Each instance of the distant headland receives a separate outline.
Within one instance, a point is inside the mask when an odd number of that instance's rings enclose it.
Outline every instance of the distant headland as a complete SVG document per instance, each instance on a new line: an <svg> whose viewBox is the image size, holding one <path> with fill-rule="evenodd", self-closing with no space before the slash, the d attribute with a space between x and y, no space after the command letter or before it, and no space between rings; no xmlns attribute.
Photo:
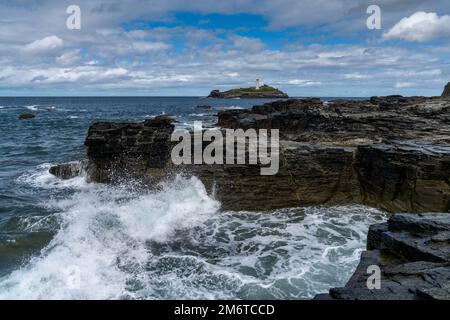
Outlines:
<svg viewBox="0 0 450 320"><path fill-rule="evenodd" d="M208 97L211 98L271 98L290 98L287 94L278 89L265 84L261 86L257 84L255 87L241 88L233 89L226 91L213 90Z"/></svg>

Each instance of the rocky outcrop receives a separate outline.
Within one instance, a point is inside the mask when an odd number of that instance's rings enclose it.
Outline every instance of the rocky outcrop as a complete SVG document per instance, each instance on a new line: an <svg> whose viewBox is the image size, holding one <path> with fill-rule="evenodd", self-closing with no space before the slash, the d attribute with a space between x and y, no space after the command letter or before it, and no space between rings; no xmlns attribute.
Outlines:
<svg viewBox="0 0 450 320"><path fill-rule="evenodd" d="M218 113L218 125L227 128L277 128L286 139L295 141L338 146L356 146L366 143L375 143L380 142L384 139L409 140L423 140L450 143L450 101L439 99L428 99L421 97L406 98L397 96L389 97L374 97L369 100L359 101L337 100L324 104L318 99L299 99L277 102L255 107L248 110L226 110Z"/></svg>
<svg viewBox="0 0 450 320"><path fill-rule="evenodd" d="M30 119L35 118L35 115L28 113L24 113L26 114L21 114L17 117L20 119Z"/></svg>
<svg viewBox="0 0 450 320"><path fill-rule="evenodd" d="M322 104L319 98L313 99L292 99L285 101L278 101L259 106L255 106L247 110L223 110L218 113L218 125L224 128L230 128L234 129L238 128L249 129L247 128L264 129L280 129L284 132L305 130L310 121L325 121L321 110Z"/></svg>
<svg viewBox="0 0 450 320"><path fill-rule="evenodd" d="M368 234L367 251L362 254L360 263L355 272L344 288L332 288L328 294L318 295L315 299L364 300L450 300L450 215L445 213L420 215L410 214L397 214L391 217L388 222L371 226ZM381 269L380 288L369 289L367 285L368 277L373 273L368 273L369 266L376 266Z"/></svg>
<svg viewBox="0 0 450 320"><path fill-rule="evenodd" d="M449 101L435 98L389 96L391 97L374 97L369 100L357 101L338 100L325 103L315 98L279 101L245 110L229 110L220 112L218 116L219 125L226 128L280 129L280 170L275 176L260 176L261 165L240 164L212 165L173 165L170 157L174 144L169 140L174 128L173 117L163 116L140 123L96 123L91 126L86 141L89 163L87 167L88 176L92 181L105 182L131 178L154 184L162 177L179 172L197 175L222 203L225 209L266 210L277 208L309 205L362 203L393 212L437 212L448 211L450 207Z"/></svg>
<svg viewBox="0 0 450 320"><path fill-rule="evenodd" d="M73 162L62 164L57 165L50 167L49 172L55 176L56 176L64 180L72 179L73 178L82 175L85 171L86 168L88 164L89 163L87 159L77 162Z"/></svg>
<svg viewBox="0 0 450 320"><path fill-rule="evenodd" d="M264 85L257 89L254 87L234 89L222 92L218 90L212 90L208 97L211 98L223 99L226 98L232 99L233 98L268 98L281 99L288 98L288 95L280 90L267 85Z"/></svg>
<svg viewBox="0 0 450 320"><path fill-rule="evenodd" d="M318 146L288 141L280 141L280 170L276 176L261 176L260 172L262 165L239 164L189 165L173 165L170 159L173 144L170 140L170 136L174 129L171 123L161 123L158 119L141 123L95 123L90 128L85 142L89 163L86 167L90 181L106 183L120 181L124 179L137 179L154 185L161 178L172 174L183 173L195 175L203 181L209 191L220 200L224 209L237 210L264 210L303 205L340 204L359 201L359 194L356 177L352 168L353 150L344 148ZM59 173L55 168L50 169L52 173Z"/></svg>
<svg viewBox="0 0 450 320"><path fill-rule="evenodd" d="M371 145L359 146L356 153L354 167L357 173L363 203L372 206L378 207L391 212L426 212L430 211L441 212L448 212L450 208L450 145L433 144L421 141L392 141L384 143Z"/></svg>
<svg viewBox="0 0 450 320"><path fill-rule="evenodd" d="M370 101L373 105L377 105L380 111L398 110L413 105L417 105L425 103L428 98L419 96L415 97L404 97L400 95L390 95L392 96L380 97L370 97Z"/></svg>
<svg viewBox="0 0 450 320"><path fill-rule="evenodd" d="M111 123L103 122L95 123L89 128L88 135L85 141L87 148L87 155L89 162L87 168L89 179L96 182L114 182L125 177L133 179L142 179L149 181L161 175L163 170L168 168L170 159L171 147L170 136L174 129L173 118L166 116L147 120L142 123Z"/></svg>
<svg viewBox="0 0 450 320"><path fill-rule="evenodd" d="M443 94L442 92L442 97L450 97L450 82L449 82L444 89Z"/></svg>
<svg viewBox="0 0 450 320"><path fill-rule="evenodd" d="M209 110L212 109L212 106L208 105L198 105L194 108L201 109Z"/></svg>
<svg viewBox="0 0 450 320"><path fill-rule="evenodd" d="M325 147L288 141L280 141L280 168L277 174L273 176L260 176L261 165L232 165L228 164L220 165L197 165L185 166L184 170L200 178L210 191L214 193L215 197L220 200L223 209L232 210L239 210L262 211L280 208L315 205L334 205L360 202L360 196L356 176L352 168L353 156L353 150L339 147Z"/></svg>
<svg viewBox="0 0 450 320"><path fill-rule="evenodd" d="M241 210L267 210L276 208L312 205L362 203L392 212L405 211L410 214L396 214L385 223L371 226L368 234L367 251L362 254L359 267L344 288L332 288L328 294L318 295L317 299L363 300L384 299L450 299L450 163L450 100L436 98L390 96L372 98L368 100L337 100L325 102L313 98L279 101L245 110L228 110L218 113L218 125L224 128L279 129L281 138L279 151L280 165L278 174L273 176L261 176L260 171L262 164L184 165L175 166L169 158L174 144L170 138L174 129L173 118L165 116L138 123L95 123L90 127L86 141L88 159L83 167L89 179L98 182L118 182L122 179L136 179L154 187L163 178L176 173L185 173L199 177L210 192L220 200L224 209ZM368 289L368 266L378 266L381 271L381 288ZM66 179L75 176L79 167L63 165L49 169L54 174Z"/></svg>

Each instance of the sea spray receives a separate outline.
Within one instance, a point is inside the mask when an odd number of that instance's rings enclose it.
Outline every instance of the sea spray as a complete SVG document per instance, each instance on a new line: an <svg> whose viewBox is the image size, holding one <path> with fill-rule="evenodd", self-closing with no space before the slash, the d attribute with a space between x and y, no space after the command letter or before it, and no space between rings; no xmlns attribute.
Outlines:
<svg viewBox="0 0 450 320"><path fill-rule="evenodd" d="M39 189L54 190L55 196L41 204L55 213L50 216L24 220L23 230L35 231L53 226L55 235L48 245L20 268L0 279L0 298L7 299L248 299L290 299L307 298L336 286L344 285L356 266L364 246L368 226L385 218L378 210L360 206L294 208L265 212L220 212L220 204L208 195L199 179L178 177L163 184L159 190L150 192L130 184L115 186L87 183L83 177L63 181L50 175L46 164L20 177L17 182ZM78 286L67 280L74 271L80 276Z"/></svg>
<svg viewBox="0 0 450 320"><path fill-rule="evenodd" d="M145 272L143 268L152 255L145 247L146 240L165 241L178 228L192 227L217 211L219 204L207 196L203 186L196 178L186 179L178 177L172 183L164 185L161 191L155 193L137 194L130 192L126 186L111 187L86 184L81 186L77 192L68 198L50 201L45 205L58 210L55 215L60 223L59 229L54 238L47 247L43 249L39 256L32 258L29 263L0 281L0 298L36 299L75 299L79 298L102 299L118 299L133 295L133 287ZM65 270L76 267L80 270L81 284L79 289L68 289L65 277ZM39 177L36 173L32 183L54 182L48 175L43 174ZM52 184L57 189L60 185Z"/></svg>

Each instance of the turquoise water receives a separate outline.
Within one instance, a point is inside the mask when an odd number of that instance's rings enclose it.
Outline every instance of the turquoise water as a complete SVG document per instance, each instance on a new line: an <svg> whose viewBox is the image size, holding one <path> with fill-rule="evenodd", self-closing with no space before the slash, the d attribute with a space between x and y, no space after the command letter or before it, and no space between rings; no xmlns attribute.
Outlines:
<svg viewBox="0 0 450 320"><path fill-rule="evenodd" d="M331 287L343 285L354 270L364 246L368 225L385 218L378 210L357 206L322 208L295 208L260 214L244 212L223 212L216 200L207 195L201 182L195 178L178 178L157 192L141 191L130 183L115 187L88 183L81 177L67 181L60 181L47 172L51 164L82 159L85 153L83 144L89 125L97 120L116 120L139 121L162 114L172 114L178 117L178 126L190 126L194 120L202 120L207 125L214 126L217 111L226 108L246 108L269 100L219 100L200 98L0 98L0 281L0 298L47 299L165 299L227 298L236 299L262 298L291 299L310 297ZM28 112L37 115L33 120L18 120L17 115ZM78 280L76 287L69 284L74 271ZM214 107L210 110L198 109L194 106L206 104Z"/></svg>

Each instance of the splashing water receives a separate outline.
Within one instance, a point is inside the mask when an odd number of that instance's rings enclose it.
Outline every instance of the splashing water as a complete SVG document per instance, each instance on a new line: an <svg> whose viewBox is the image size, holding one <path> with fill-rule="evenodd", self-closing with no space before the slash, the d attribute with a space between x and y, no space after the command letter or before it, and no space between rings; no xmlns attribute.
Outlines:
<svg viewBox="0 0 450 320"><path fill-rule="evenodd" d="M36 231L54 228L55 235L47 245L19 268L0 279L0 299L244 299L287 299L308 298L319 292L326 292L330 287L344 285L356 266L364 246L368 225L384 219L383 214L376 210L360 206L320 207L284 209L268 213L240 212L222 212L218 202L208 196L203 184L197 179L177 177L174 181L165 183L159 191L145 192L131 185L113 186L86 183L83 177L65 181L59 180L48 174L48 165L42 165L35 171L18 178L19 182L35 187L63 191L72 190L72 194L55 197L41 205L56 212L50 216L26 218L21 221L23 229ZM78 286L70 286L70 270L77 270L79 278Z"/></svg>

